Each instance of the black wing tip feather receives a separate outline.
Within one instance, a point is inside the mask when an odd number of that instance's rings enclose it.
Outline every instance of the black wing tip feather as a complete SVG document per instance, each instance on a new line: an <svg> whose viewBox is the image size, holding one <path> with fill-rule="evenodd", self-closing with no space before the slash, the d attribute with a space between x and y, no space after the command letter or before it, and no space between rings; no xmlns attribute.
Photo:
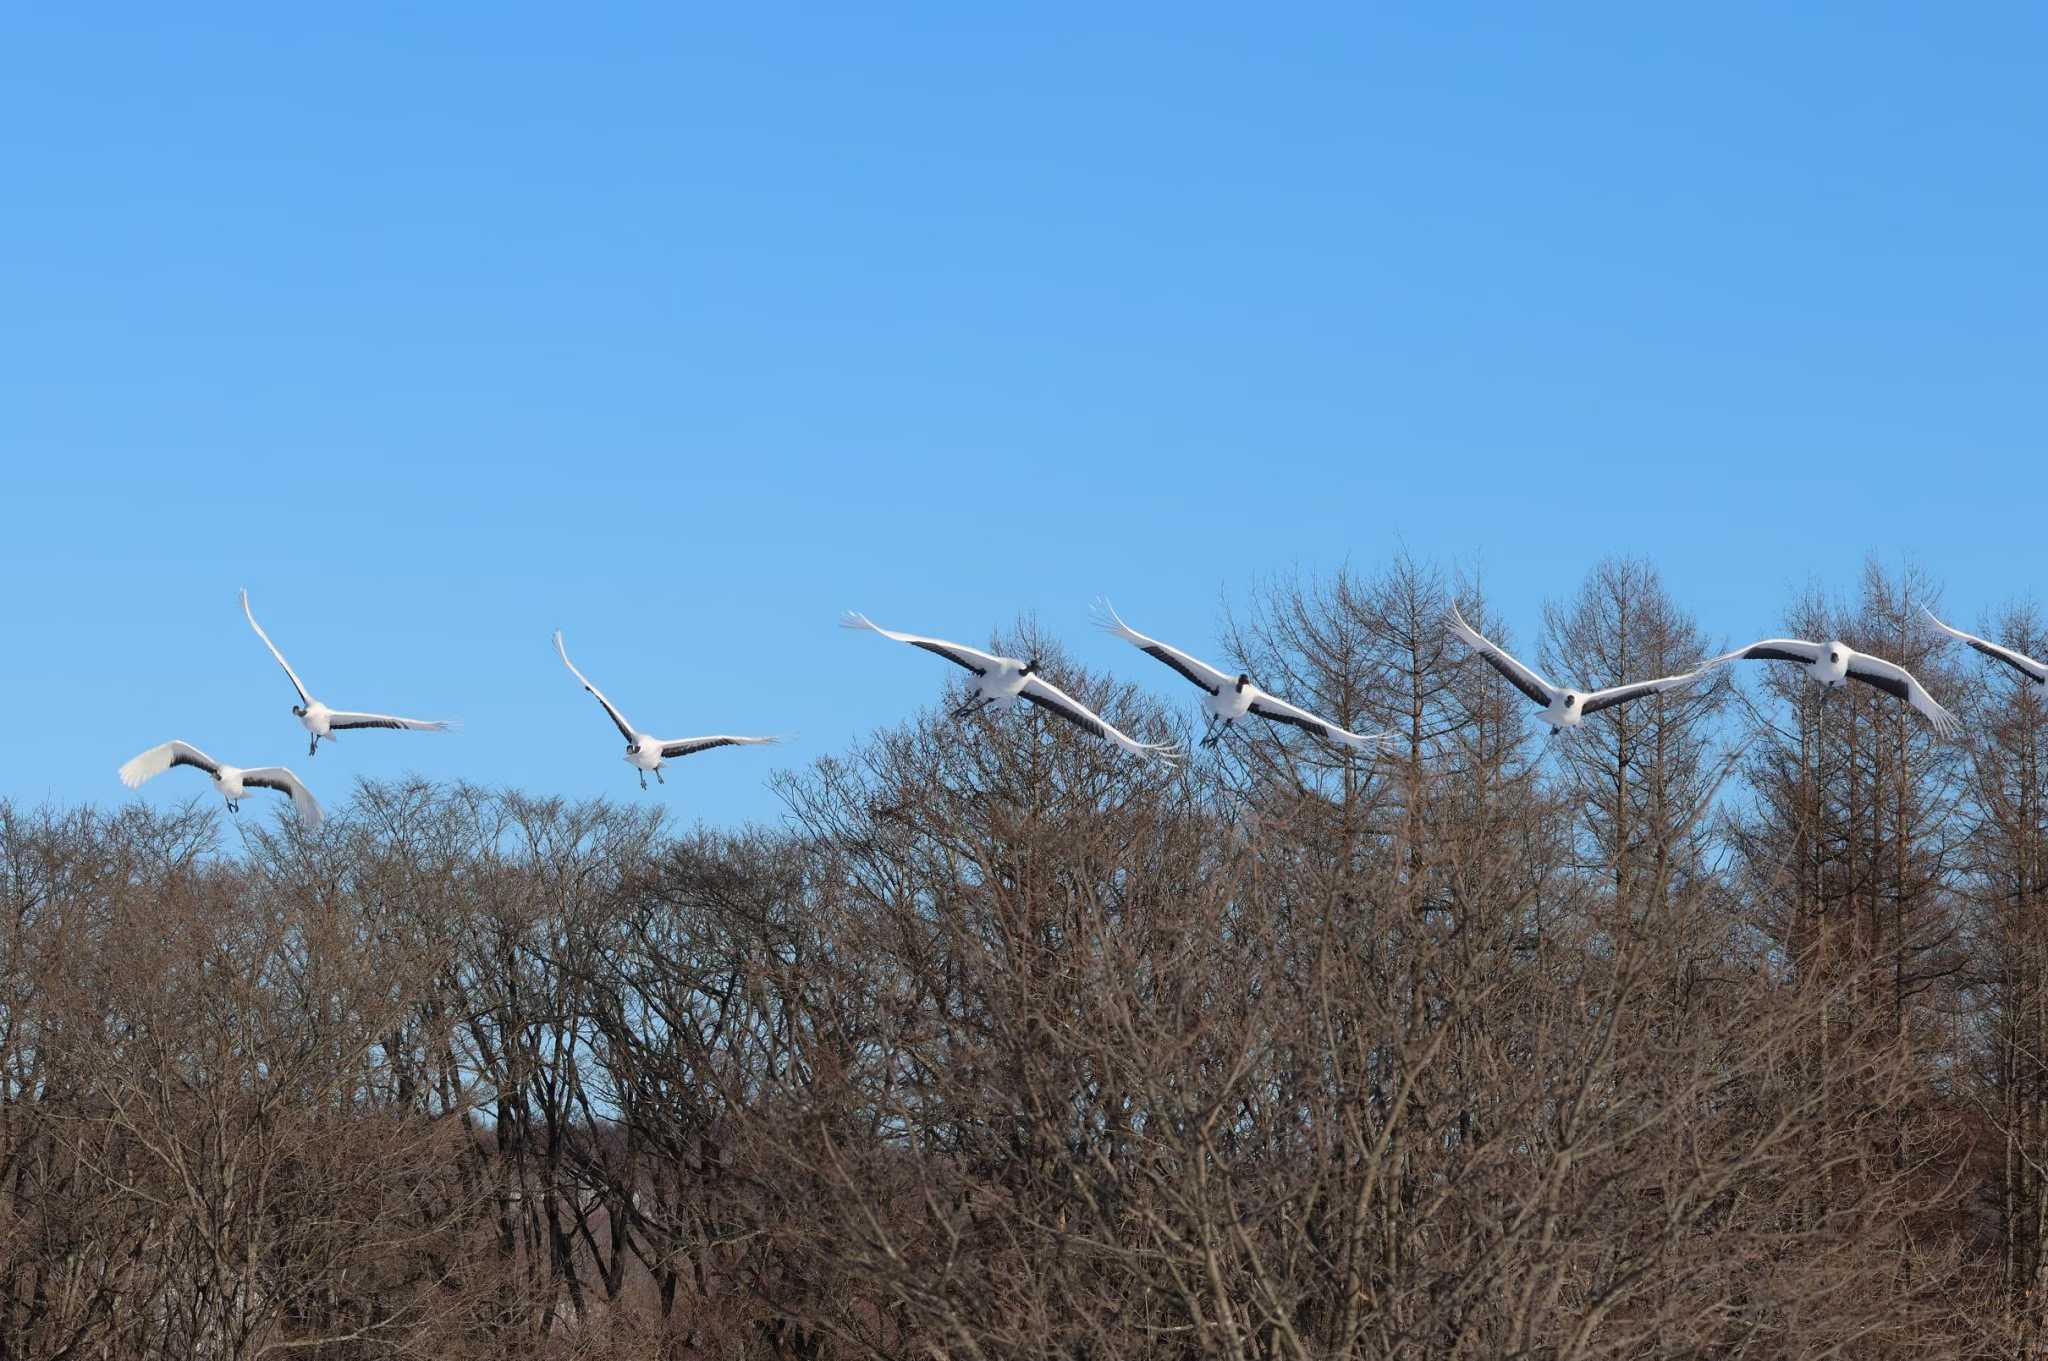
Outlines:
<svg viewBox="0 0 2048 1361"><path fill-rule="evenodd" d="M1252 713L1269 722L1295 727L1327 740L1331 738L1331 729L1327 724L1302 718L1291 714L1269 710L1255 703L1249 707Z"/></svg>
<svg viewBox="0 0 2048 1361"><path fill-rule="evenodd" d="M1152 645L1143 647L1141 651L1166 665L1207 693L1214 695L1220 692L1205 681L1190 667L1162 646Z"/></svg>
<svg viewBox="0 0 2048 1361"><path fill-rule="evenodd" d="M977 666L940 644L917 639L912 645L944 658L979 676L986 674L985 669Z"/></svg>
<svg viewBox="0 0 2048 1361"><path fill-rule="evenodd" d="M1891 695L1900 700L1910 702L1911 696L1911 689L1905 681L1897 677L1881 675L1852 668L1847 673L1848 677Z"/></svg>
<svg viewBox="0 0 2048 1361"><path fill-rule="evenodd" d="M1852 668L1847 673L1848 677L1870 686L1909 704L1914 704L1913 692L1915 684L1899 677L1879 675ZM1924 695L1927 703L1935 712L1927 715L1936 732L1943 737L1951 736L1960 726L1960 721L1953 713L1942 706L1929 695Z"/></svg>
<svg viewBox="0 0 2048 1361"><path fill-rule="evenodd" d="M2010 667L2038 683L2048 683L2048 670L2037 669L2012 651L1971 636L1965 640L1971 648L1992 659Z"/></svg>
<svg viewBox="0 0 2048 1361"><path fill-rule="evenodd" d="M1517 669L1495 650L1481 650L1480 655L1488 664L1533 702L1547 708L1551 702L1551 697L1539 691L1519 673Z"/></svg>
<svg viewBox="0 0 2048 1361"><path fill-rule="evenodd" d="M1107 740L1108 734L1102 721L1087 716L1049 696L1026 690L1022 696L1026 701L1063 718L1097 738Z"/></svg>
<svg viewBox="0 0 2048 1361"><path fill-rule="evenodd" d="M696 740L665 744L661 753L664 759L675 759L721 747L742 745L728 736L714 739Z"/></svg>
<svg viewBox="0 0 2048 1361"><path fill-rule="evenodd" d="M1552 701L1549 695L1541 692L1518 671L1517 665L1509 661L1503 650L1465 620L1454 601L1450 610L1450 616L1461 631L1461 639L1490 666L1533 702L1547 708Z"/></svg>
<svg viewBox="0 0 2048 1361"><path fill-rule="evenodd" d="M611 705L589 682L585 681L582 687L597 701L615 727L629 743L633 742L636 736Z"/></svg>
<svg viewBox="0 0 2048 1361"><path fill-rule="evenodd" d="M1587 700L1581 706L1581 715L1598 712L1630 702L1660 692L1661 687L1651 681L1620 688L1610 694Z"/></svg>

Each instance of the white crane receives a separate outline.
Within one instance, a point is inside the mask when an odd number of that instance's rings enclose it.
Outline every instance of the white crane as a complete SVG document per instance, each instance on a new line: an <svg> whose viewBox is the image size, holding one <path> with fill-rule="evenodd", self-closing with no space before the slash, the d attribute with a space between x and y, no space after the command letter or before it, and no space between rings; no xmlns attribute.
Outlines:
<svg viewBox="0 0 2048 1361"><path fill-rule="evenodd" d="M289 663L254 618L246 589L240 592L241 604L250 625L284 671L301 699L291 709L311 736L309 756L316 755L321 738L332 741L336 732L361 729L385 729L415 731L448 731L454 726L450 721L420 720L375 713L335 710L313 698Z"/></svg>
<svg viewBox="0 0 2048 1361"><path fill-rule="evenodd" d="M779 741L778 737L762 736L713 735L677 739L660 739L636 730L623 715L580 671L567 656L561 630L554 633L554 643L564 664L590 694L596 698L626 740L624 759L638 770L641 788L646 789L646 775L651 771L662 784L661 767L666 761L725 746L773 744Z"/></svg>
<svg viewBox="0 0 2048 1361"><path fill-rule="evenodd" d="M1781 661L1801 664L1809 678L1829 692L1852 679L1905 701L1928 718L1939 735L1950 736L1960 724L1955 715L1938 703L1912 674L1898 664L1854 650L1838 640L1821 643L1796 639L1777 638L1762 640L1710 660L1702 671L1738 659Z"/></svg>
<svg viewBox="0 0 2048 1361"><path fill-rule="evenodd" d="M1172 743L1144 743L1125 734L1040 675L1038 661L1003 657L961 644L883 629L858 612L849 611L842 621L843 627L874 632L886 638L929 651L974 674L974 697L952 710L952 716L960 719L989 708L1005 712L1021 700L1037 706L1130 753L1170 760L1178 754Z"/></svg>
<svg viewBox="0 0 2048 1361"><path fill-rule="evenodd" d="M1552 734L1580 725L1586 715L1693 682L1715 663L1710 663L1695 670L1662 678L1587 691L1555 686L1472 628L1453 605L1449 620L1450 628L1463 642L1533 702L1544 708L1543 720L1550 725Z"/></svg>
<svg viewBox="0 0 2048 1361"><path fill-rule="evenodd" d="M1247 672L1233 677L1210 664L1128 627L1105 597L1097 602L1098 625L1174 670L1205 693L1202 705L1209 722L1200 746L1214 746L1230 726L1248 714L1273 722L1299 728L1334 743L1358 750L1367 750L1392 737L1387 733L1359 734L1272 695L1254 684Z"/></svg>
<svg viewBox="0 0 2048 1361"><path fill-rule="evenodd" d="M302 825L316 829L323 821L323 813L310 791L291 770L283 767L240 768L218 762L199 749L179 739L147 749L121 766L117 772L123 784L132 789L176 766L189 766L205 772L225 799L231 812L239 812L239 803L251 789L265 789L289 795Z"/></svg>

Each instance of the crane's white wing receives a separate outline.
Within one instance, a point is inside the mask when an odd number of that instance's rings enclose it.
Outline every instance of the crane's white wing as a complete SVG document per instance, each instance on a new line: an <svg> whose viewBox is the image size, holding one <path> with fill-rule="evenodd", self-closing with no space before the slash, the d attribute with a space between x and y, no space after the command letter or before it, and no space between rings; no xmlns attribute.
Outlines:
<svg viewBox="0 0 2048 1361"><path fill-rule="evenodd" d="M1632 700L1688 684L1697 679L1705 671L1704 667L1698 670L1657 679L1601 689L1585 696L1580 705L1582 715L1623 704Z"/></svg>
<svg viewBox="0 0 2048 1361"><path fill-rule="evenodd" d="M621 713L574 665L567 656L561 631L557 630L554 635L554 643L565 665L589 693L597 699L630 745L637 741L637 734Z"/></svg>
<svg viewBox="0 0 2048 1361"><path fill-rule="evenodd" d="M299 696L303 705L309 706L314 702L299 677L255 619L251 610L246 589L241 589L240 600L248 622L287 675Z"/></svg>
<svg viewBox="0 0 2048 1361"><path fill-rule="evenodd" d="M1533 702L1546 708L1563 692L1472 628L1453 604L1449 622L1454 633L1469 647Z"/></svg>
<svg viewBox="0 0 2048 1361"><path fill-rule="evenodd" d="M1905 668L1886 660L1851 651L1848 664L1848 676L1907 702L1926 716L1940 735L1949 737L1959 725L1957 717L1937 702Z"/></svg>
<svg viewBox="0 0 2048 1361"><path fill-rule="evenodd" d="M742 745L774 744L780 742L781 738L773 736L710 735L683 739L664 740L660 744L660 753L664 759L673 759L720 747Z"/></svg>
<svg viewBox="0 0 2048 1361"><path fill-rule="evenodd" d="M292 771L283 767L262 767L243 771L242 782L245 787L263 788L285 793L290 797L302 825L310 829L319 827L325 818L321 808L311 793Z"/></svg>
<svg viewBox="0 0 2048 1361"><path fill-rule="evenodd" d="M1188 654L1132 629L1123 621L1106 597L1096 601L1097 625L1128 642L1172 669L1205 691L1213 695L1236 684L1235 678Z"/></svg>
<svg viewBox="0 0 2048 1361"><path fill-rule="evenodd" d="M1972 648L2021 672L2037 683L2048 683L2048 667L2030 657L1947 625L1929 610L1922 609L1929 620L1945 634L1963 642Z"/></svg>
<svg viewBox="0 0 2048 1361"><path fill-rule="evenodd" d="M1128 736L1054 685L1035 674L1027 678L1020 694L1021 698L1062 718L1096 737L1113 743L1132 753L1171 760L1178 754L1172 744L1145 743Z"/></svg>
<svg viewBox="0 0 2048 1361"><path fill-rule="evenodd" d="M841 621L842 627L872 631L890 639L929 651L979 675L984 675L1001 664L1003 659L978 649L942 640L883 629L858 612L848 611Z"/></svg>
<svg viewBox="0 0 2048 1361"><path fill-rule="evenodd" d="M1699 669L1707 670L1733 660L1741 659L1786 661L1810 664L1820 660L1825 651L1824 645L1802 640L1780 638L1763 640L1710 659Z"/></svg>
<svg viewBox="0 0 2048 1361"><path fill-rule="evenodd" d="M1298 727L1326 740L1356 749L1368 749L1391 738L1391 733L1358 734L1347 730L1300 707L1274 697L1261 691L1248 707L1250 712L1269 721Z"/></svg>
<svg viewBox="0 0 2048 1361"><path fill-rule="evenodd" d="M118 771L119 778L128 788L136 788L146 781L176 766L193 766L212 776L217 775L220 765L200 750L180 740L173 740L148 749L122 765Z"/></svg>
<svg viewBox="0 0 2048 1361"><path fill-rule="evenodd" d="M379 714L347 711L330 711L329 727L336 730L384 729L430 732L450 731L456 726L452 721L436 720L420 720Z"/></svg>

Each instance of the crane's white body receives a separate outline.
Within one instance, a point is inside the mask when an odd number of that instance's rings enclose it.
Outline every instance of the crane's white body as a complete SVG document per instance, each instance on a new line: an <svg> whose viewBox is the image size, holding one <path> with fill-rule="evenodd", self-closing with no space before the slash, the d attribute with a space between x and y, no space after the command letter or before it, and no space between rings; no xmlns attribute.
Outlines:
<svg viewBox="0 0 2048 1361"><path fill-rule="evenodd" d="M302 706L295 706L295 711L301 725L313 738L315 749L319 739L333 739L333 718L335 711L320 701L314 700Z"/></svg>
<svg viewBox="0 0 2048 1361"><path fill-rule="evenodd" d="M1851 650L1838 640L1831 640L1817 656L1805 666L1805 673L1809 680L1821 686L1831 688L1845 685L1848 679Z"/></svg>
<svg viewBox="0 0 2048 1361"><path fill-rule="evenodd" d="M1020 659L997 657L982 675L975 678L974 691L978 701L999 712L1009 712L1017 705L1033 673L1027 670L1028 663Z"/></svg>
<svg viewBox="0 0 2048 1361"><path fill-rule="evenodd" d="M1205 715L1213 724L1227 726L1250 713L1253 700L1260 692L1257 687L1247 682L1232 682L1203 697L1201 705Z"/></svg>

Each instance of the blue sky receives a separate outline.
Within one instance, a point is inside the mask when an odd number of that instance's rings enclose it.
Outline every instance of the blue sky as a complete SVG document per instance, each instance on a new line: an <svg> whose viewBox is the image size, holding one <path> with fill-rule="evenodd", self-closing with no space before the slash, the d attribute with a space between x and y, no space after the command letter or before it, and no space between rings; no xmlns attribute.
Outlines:
<svg viewBox="0 0 2048 1361"><path fill-rule="evenodd" d="M345 13L37 6L0 21L0 584L10 643L0 674L0 793L18 800L115 800L118 762L172 735L244 764L289 760L331 801L358 775L447 774L567 793L639 796L613 734L548 649L551 630L640 725L662 732L797 731L789 749L697 757L658 796L684 821L774 815L764 778L908 715L950 679L936 660L836 630L840 611L971 641L1031 610L1089 662L1160 682L1086 617L1104 590L1141 629L1207 647L1223 601L1271 573L1379 563L1400 548L1481 574L1518 638L1605 553L1645 553L1710 631L1738 640L1772 628L1801 587L1852 588L1866 553L1930 568L1962 621L2048 585L2040 537L2048 105L2037 73L2048 17L2038 6L1728 5L1681 15L1616 5L1531 13L1425 4L1259 10L1165 5L1114 7L352 7ZM459 737L352 736L308 765L287 690L234 605L245 584L266 626L323 699L464 719ZM144 792L165 801L202 788L166 777Z"/></svg>

